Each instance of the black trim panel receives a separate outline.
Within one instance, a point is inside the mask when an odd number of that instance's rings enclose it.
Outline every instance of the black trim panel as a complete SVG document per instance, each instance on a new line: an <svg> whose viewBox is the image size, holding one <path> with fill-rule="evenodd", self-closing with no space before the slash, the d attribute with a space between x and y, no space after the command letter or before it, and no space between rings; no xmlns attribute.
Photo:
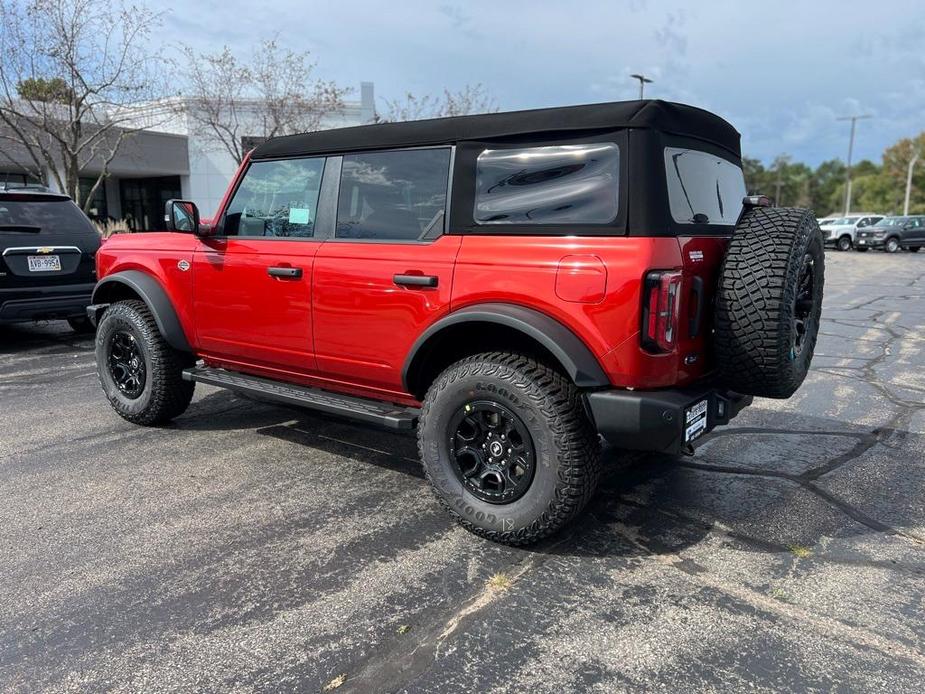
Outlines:
<svg viewBox="0 0 925 694"><path fill-rule="evenodd" d="M582 388L609 387L610 382L593 353L575 333L555 319L538 311L514 304L487 303L461 309L446 316L429 327L414 343L402 371L402 382L407 392L414 392L411 377L417 370L421 360L427 358L429 352L427 344L446 328L463 323L493 323L512 328L536 340L558 360L576 385Z"/></svg>
<svg viewBox="0 0 925 694"><path fill-rule="evenodd" d="M106 303L109 292L106 288L119 284L129 287L143 300L155 318L159 331L170 346L180 351L191 352L192 350L175 310L166 292L157 280L141 271L127 270L109 275L99 282L93 292L92 304Z"/></svg>

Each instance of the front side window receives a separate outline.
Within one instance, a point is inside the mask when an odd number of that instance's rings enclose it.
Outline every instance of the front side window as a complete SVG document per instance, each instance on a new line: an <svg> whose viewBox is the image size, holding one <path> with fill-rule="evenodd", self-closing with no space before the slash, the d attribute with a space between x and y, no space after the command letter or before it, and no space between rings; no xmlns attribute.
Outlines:
<svg viewBox="0 0 925 694"><path fill-rule="evenodd" d="M700 224L735 225L741 212L743 199L747 193L742 168L723 158L700 150L674 147L666 147L665 156L670 211L674 221L680 224Z"/></svg>
<svg viewBox="0 0 925 694"><path fill-rule="evenodd" d="M443 231L450 158L450 148L426 149L344 155L338 202L336 238L405 241L420 240Z"/></svg>
<svg viewBox="0 0 925 694"><path fill-rule="evenodd" d="M477 157L477 180L474 213L475 223L483 225L521 224L530 225L555 224L605 224L613 222L617 215L619 194L619 147L613 143L592 143L508 149L486 149Z"/></svg>
<svg viewBox="0 0 925 694"><path fill-rule="evenodd" d="M251 164L226 211L224 233L230 236L293 238L309 238L313 236L315 219L325 158L310 158L276 161L259 161Z"/></svg>

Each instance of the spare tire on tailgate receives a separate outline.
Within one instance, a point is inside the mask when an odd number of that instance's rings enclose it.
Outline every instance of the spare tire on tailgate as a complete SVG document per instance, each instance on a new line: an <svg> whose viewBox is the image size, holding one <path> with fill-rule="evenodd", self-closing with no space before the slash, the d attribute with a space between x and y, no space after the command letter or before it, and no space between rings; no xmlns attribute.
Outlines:
<svg viewBox="0 0 925 694"><path fill-rule="evenodd" d="M721 269L716 299L715 322L715 348L716 362L724 385L740 393L773 398L786 398L792 395L803 382L812 360L820 320L824 278L824 255L822 234L811 211L804 209L749 206L743 212L727 250Z"/></svg>

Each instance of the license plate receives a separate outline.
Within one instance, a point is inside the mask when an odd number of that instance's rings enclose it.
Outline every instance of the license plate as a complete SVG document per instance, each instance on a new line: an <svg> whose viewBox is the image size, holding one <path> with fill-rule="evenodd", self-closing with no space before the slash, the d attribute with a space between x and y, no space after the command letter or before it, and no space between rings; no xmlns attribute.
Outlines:
<svg viewBox="0 0 925 694"><path fill-rule="evenodd" d="M866 241L862 239L860 240L859 241L859 245L866 245Z"/></svg>
<svg viewBox="0 0 925 694"><path fill-rule="evenodd" d="M27 256L28 270L31 272L40 272L61 271L61 266L60 257L57 255L44 255L40 256Z"/></svg>
<svg viewBox="0 0 925 694"><path fill-rule="evenodd" d="M685 443L689 443L695 440L701 436L706 432L708 421L708 411L709 399L704 399L693 405L685 410L685 432L684 439Z"/></svg>

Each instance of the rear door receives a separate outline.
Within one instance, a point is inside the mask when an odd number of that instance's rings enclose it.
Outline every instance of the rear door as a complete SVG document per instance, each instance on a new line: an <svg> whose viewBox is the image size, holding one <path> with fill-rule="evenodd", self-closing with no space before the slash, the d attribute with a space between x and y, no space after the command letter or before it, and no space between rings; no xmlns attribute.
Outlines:
<svg viewBox="0 0 925 694"><path fill-rule="evenodd" d="M337 159L341 169L334 237L324 243L316 255L313 285L313 301L316 356L320 375L365 390L400 394L402 389L401 371L410 349L427 325L449 310L454 264L461 237L444 235L447 212L448 185L452 148L438 147L349 154Z"/></svg>
<svg viewBox="0 0 925 694"><path fill-rule="evenodd" d="M288 373L309 374L315 370L312 336L312 277L314 257L322 241L314 234L318 221L318 206L325 167L325 157L251 162L225 211L220 237L201 239L193 261L193 302L198 345L203 355L236 368L267 371L273 376Z"/></svg>

